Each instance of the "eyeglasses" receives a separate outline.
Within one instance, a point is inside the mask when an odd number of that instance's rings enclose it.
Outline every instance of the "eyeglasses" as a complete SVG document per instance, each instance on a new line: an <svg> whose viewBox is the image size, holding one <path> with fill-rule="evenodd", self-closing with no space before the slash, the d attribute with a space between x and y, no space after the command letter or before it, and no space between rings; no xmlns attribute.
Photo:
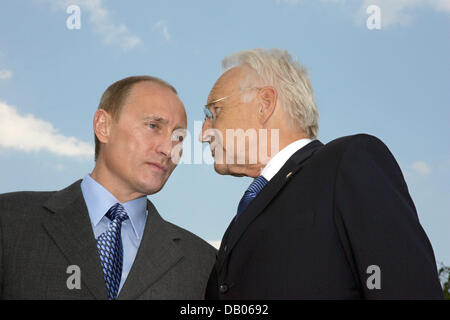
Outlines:
<svg viewBox="0 0 450 320"><path fill-rule="evenodd" d="M247 88L238 92L235 93L218 99L208 103L209 104L204 105L203 109L205 116L205 120L207 119L213 121L214 119L214 115L212 111L209 108L216 103L224 100L231 97L241 93L246 90L250 90L257 89L259 90L263 88L257 87L250 87L252 88Z"/></svg>

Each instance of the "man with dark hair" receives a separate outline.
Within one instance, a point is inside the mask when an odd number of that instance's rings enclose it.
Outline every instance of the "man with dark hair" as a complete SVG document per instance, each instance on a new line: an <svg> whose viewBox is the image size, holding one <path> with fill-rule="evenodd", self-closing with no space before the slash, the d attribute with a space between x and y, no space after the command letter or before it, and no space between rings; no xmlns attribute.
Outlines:
<svg viewBox="0 0 450 320"><path fill-rule="evenodd" d="M19 192L0 195L0 298L9 299L203 299L208 278L215 260L215 249L206 242L189 232L163 220L146 196L158 192L163 186L176 166L172 158L172 150L181 140L187 124L185 109L174 88L163 80L146 76L126 78L111 85L104 93L94 119L94 129L96 141L96 164L91 174L60 191L54 192Z"/></svg>

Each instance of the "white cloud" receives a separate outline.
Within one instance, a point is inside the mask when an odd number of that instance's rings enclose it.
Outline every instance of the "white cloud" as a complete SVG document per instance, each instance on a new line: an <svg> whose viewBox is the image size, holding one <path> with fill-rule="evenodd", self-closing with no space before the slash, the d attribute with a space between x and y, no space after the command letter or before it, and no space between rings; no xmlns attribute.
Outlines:
<svg viewBox="0 0 450 320"><path fill-rule="evenodd" d="M169 41L171 37L169 32L168 29L167 24L164 20L160 20L154 24L152 28L152 31L156 32L160 32L162 34L166 41Z"/></svg>
<svg viewBox="0 0 450 320"><path fill-rule="evenodd" d="M364 0L359 8L356 8L356 14L355 14L357 22L361 24L367 20L368 16L366 10L371 4L380 7L381 15L381 28L387 28L396 25L409 25L414 19L414 14L413 10L418 8L429 7L439 12L450 13L450 0ZM350 10L354 10L355 2L352 2L344 0L321 0L320 2L324 4L331 4L348 5ZM277 3L285 3L293 5L297 5L308 0L276 0Z"/></svg>
<svg viewBox="0 0 450 320"><path fill-rule="evenodd" d="M286 3L292 5L298 4L299 3L303 1L304 0L277 0L275 1L279 4L280 3Z"/></svg>
<svg viewBox="0 0 450 320"><path fill-rule="evenodd" d="M368 16L366 12L367 7L374 5L378 6L380 8L381 26L382 29L387 28L394 24L405 25L409 24L413 18L409 13L411 9L416 7L420 5L425 0L365 0L361 6L357 14L357 19L359 23L366 20Z"/></svg>
<svg viewBox="0 0 450 320"><path fill-rule="evenodd" d="M54 0L47 0L52 3L53 7L60 9L66 10L69 5L78 5L81 10L81 19L82 23L81 29L84 26L83 21L84 15L86 12L90 22L91 22L95 32L99 34L103 39L104 43L110 45L118 45L124 50L129 50L134 48L142 42L140 38L130 32L125 24L118 24L114 22L110 12L108 10L104 5L102 0L66 0L62 1Z"/></svg>
<svg viewBox="0 0 450 320"><path fill-rule="evenodd" d="M307 0L276 0L277 4L284 3L286 3L290 5L296 5L302 2L304 2ZM325 3L340 3L342 4L346 2L346 0L320 0L320 2Z"/></svg>
<svg viewBox="0 0 450 320"><path fill-rule="evenodd" d="M54 128L52 124L43 120L37 118L30 114L26 115L20 115L15 107L0 101L0 147L14 149L28 152L45 150L58 155L73 157L80 157L93 158L94 152L94 148L91 144L81 141L74 137L67 137L61 134Z"/></svg>
<svg viewBox="0 0 450 320"><path fill-rule="evenodd" d="M426 163L422 161L417 161L413 163L413 164L409 166L409 169L413 171L414 173L419 174L423 176L427 176L430 174L431 170L430 166Z"/></svg>
<svg viewBox="0 0 450 320"><path fill-rule="evenodd" d="M0 70L0 80L6 80L11 78L13 74L12 71L8 70Z"/></svg>
<svg viewBox="0 0 450 320"><path fill-rule="evenodd" d="M207 242L217 249L221 248L220 247L221 241L219 240L211 240Z"/></svg>
<svg viewBox="0 0 450 320"><path fill-rule="evenodd" d="M414 19L413 9L424 7L430 7L439 12L450 13L450 0L365 0L357 13L357 20L360 22L367 19L368 16L366 12L367 7L371 5L376 5L380 7L381 23L381 28L388 28L394 25L409 25Z"/></svg>
<svg viewBox="0 0 450 320"><path fill-rule="evenodd" d="M430 0L430 2L437 11L443 11L449 13L450 13L450 1L448 0Z"/></svg>

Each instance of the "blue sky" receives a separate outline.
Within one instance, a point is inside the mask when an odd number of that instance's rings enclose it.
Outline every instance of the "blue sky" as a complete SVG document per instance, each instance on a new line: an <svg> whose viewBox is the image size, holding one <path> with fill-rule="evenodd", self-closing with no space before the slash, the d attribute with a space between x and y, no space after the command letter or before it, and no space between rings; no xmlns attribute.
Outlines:
<svg viewBox="0 0 450 320"><path fill-rule="evenodd" d="M375 135L386 143L400 164L417 208L420 220L432 243L437 261L450 265L450 104L449 76L450 72L450 0L400 0L346 1L342 0L186 1L87 1L22 0L0 2L0 193L21 190L58 190L85 176L94 167L92 119L102 93L109 84L129 75L146 74L162 77L176 87L187 109L189 130L194 140L194 122L203 120L202 107L214 82L220 75L222 58L236 51L257 47L286 49L308 68L320 113L319 139L325 143L341 136L363 132ZM150 197L164 218L189 230L207 240L220 240L250 179L216 175L211 164L180 164L161 192ZM81 10L81 29L67 29L67 6L77 4ZM366 25L368 5L380 7L381 30L369 30ZM186 142L185 148L195 148L192 140Z"/></svg>

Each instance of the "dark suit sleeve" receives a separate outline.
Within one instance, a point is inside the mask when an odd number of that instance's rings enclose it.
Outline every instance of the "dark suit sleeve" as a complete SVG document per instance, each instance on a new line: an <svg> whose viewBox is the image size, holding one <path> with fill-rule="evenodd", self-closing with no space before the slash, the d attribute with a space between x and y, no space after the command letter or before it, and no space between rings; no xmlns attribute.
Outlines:
<svg viewBox="0 0 450 320"><path fill-rule="evenodd" d="M397 162L384 144L375 137L361 135L355 137L348 146L341 159L336 179L335 192L335 218L340 221L344 243L343 247L348 249L347 255L355 273L363 297L369 299L441 299L443 296L437 274L437 268L431 244L419 222L416 210ZM377 283L377 273L380 277ZM375 270L379 266L379 273ZM376 288L379 283L380 289Z"/></svg>

